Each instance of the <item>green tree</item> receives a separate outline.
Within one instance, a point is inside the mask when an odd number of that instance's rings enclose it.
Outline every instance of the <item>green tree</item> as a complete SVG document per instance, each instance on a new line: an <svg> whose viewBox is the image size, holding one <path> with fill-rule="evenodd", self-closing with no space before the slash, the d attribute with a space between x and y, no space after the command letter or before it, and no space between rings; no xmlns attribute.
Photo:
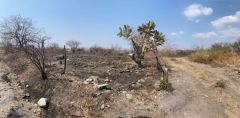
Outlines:
<svg viewBox="0 0 240 118"><path fill-rule="evenodd" d="M157 63L157 67L163 74L164 79L167 83L168 79L168 70L162 60L159 52L158 51L157 46L163 45L166 40L164 34L155 29L156 25L153 21L150 21L138 27L137 32L138 34L133 35L133 30L129 25L125 25L121 28L120 26L120 31L117 36L124 37L132 42L132 44L134 51L134 56L137 57L132 59L135 61L140 67L141 65L141 60L144 59L144 53L147 52L152 51L155 55Z"/></svg>
<svg viewBox="0 0 240 118"><path fill-rule="evenodd" d="M124 26L119 28L120 30L120 31L117 35L121 37L125 37L124 38L131 41L134 52L132 56L130 57L134 60L133 61L137 63L139 67L142 67L141 58L141 54L142 50L141 49L137 44L135 40L136 38L137 40L136 36L133 35L133 29L128 25L124 25Z"/></svg>

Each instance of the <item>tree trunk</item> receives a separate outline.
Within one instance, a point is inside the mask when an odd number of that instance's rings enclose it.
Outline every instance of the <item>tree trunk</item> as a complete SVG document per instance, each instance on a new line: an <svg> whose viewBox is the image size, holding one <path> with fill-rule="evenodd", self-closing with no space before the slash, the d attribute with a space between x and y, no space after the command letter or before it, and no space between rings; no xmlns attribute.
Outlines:
<svg viewBox="0 0 240 118"><path fill-rule="evenodd" d="M153 52L155 56L157 64L157 69L162 71L163 75L163 81L164 79L167 83L168 81L168 70L166 66L161 58L161 57L159 53L156 45L154 41L153 42Z"/></svg>
<svg viewBox="0 0 240 118"><path fill-rule="evenodd" d="M43 80L47 79L47 75L45 71L42 71L41 74L42 79L45 79Z"/></svg>
<svg viewBox="0 0 240 118"><path fill-rule="evenodd" d="M66 48L64 44L64 68L62 74L65 74L66 70L66 58L67 60L66 53Z"/></svg>
<svg viewBox="0 0 240 118"><path fill-rule="evenodd" d="M138 64L139 68L140 67L144 66L142 65L140 55L139 56L137 46L133 39L131 39L132 45L133 45L134 53L133 57L131 57L134 62Z"/></svg>

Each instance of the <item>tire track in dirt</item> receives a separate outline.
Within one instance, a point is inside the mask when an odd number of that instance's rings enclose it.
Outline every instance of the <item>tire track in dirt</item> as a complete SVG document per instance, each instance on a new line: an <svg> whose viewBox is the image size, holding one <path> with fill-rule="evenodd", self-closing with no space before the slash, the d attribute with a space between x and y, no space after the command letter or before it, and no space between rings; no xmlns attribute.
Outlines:
<svg viewBox="0 0 240 118"><path fill-rule="evenodd" d="M180 58L175 61L169 61L169 64L175 68L184 72L192 76L193 78L191 79L195 79L199 84L202 84L202 87L198 86L199 91L203 90L208 96L214 99L218 102L224 105L225 113L228 117L233 118L239 118L240 114L240 100L239 96L240 94L239 90L240 90L239 86L236 86L240 84L235 82L225 75L224 70L218 68L214 68L208 65L195 63L191 62L184 58ZM226 85L226 87L222 89L223 88L215 88L214 85L218 80L224 80Z"/></svg>

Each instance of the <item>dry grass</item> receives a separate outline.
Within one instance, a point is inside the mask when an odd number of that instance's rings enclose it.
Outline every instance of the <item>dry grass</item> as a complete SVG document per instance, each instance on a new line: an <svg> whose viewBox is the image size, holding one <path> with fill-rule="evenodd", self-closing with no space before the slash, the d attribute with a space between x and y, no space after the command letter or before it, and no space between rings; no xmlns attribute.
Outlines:
<svg viewBox="0 0 240 118"><path fill-rule="evenodd" d="M222 64L226 65L229 64L234 65L240 63L240 54L235 52L233 52L223 48L217 49L212 48L208 49L199 48L195 50L195 52L190 55L189 58L191 61L200 63L211 64Z"/></svg>

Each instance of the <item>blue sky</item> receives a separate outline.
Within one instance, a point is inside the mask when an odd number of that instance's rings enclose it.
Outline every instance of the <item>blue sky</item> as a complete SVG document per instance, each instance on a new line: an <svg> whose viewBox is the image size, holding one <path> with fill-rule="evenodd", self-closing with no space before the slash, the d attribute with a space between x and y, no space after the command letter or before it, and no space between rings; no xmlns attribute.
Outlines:
<svg viewBox="0 0 240 118"><path fill-rule="evenodd" d="M32 18L34 24L45 32L45 34L51 37L51 42L56 42L63 46L66 41L71 39L78 40L82 43L80 47L89 47L95 44L105 47L112 47L113 45L117 45L126 48L130 47L128 42L117 36L119 26L126 24L136 27L150 20L156 21L157 29L165 34L169 43L180 49L189 49L195 46L204 46L206 47L216 42L231 42L240 36L240 0L162 0L0 0L0 21L3 21L3 19L13 15L23 15L21 16Z"/></svg>

